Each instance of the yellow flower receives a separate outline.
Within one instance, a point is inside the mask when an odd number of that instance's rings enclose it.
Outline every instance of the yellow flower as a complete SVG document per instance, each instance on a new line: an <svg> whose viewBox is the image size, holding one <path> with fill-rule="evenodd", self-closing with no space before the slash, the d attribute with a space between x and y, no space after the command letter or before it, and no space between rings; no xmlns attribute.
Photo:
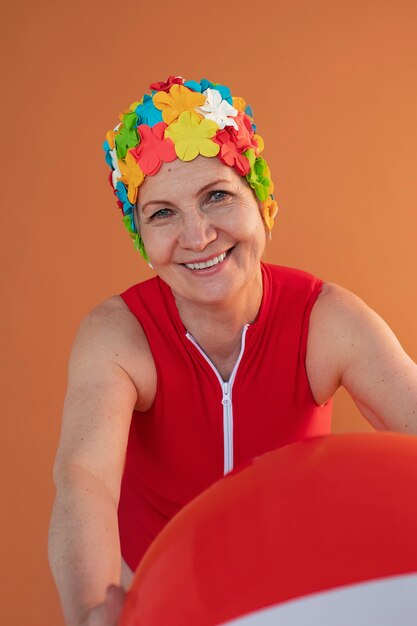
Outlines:
<svg viewBox="0 0 417 626"><path fill-rule="evenodd" d="M170 89L169 93L161 91L156 93L153 97L153 103L156 108L162 111L162 116L165 123L169 125L177 119L183 111L191 111L195 108L201 106L205 103L206 98L203 94L194 92L182 85L174 84Z"/></svg>
<svg viewBox="0 0 417 626"><path fill-rule="evenodd" d="M278 211L278 206L276 201L271 198L269 198L262 203L262 214L263 218L268 230L271 231L273 227L274 223L274 219Z"/></svg>
<svg viewBox="0 0 417 626"><path fill-rule="evenodd" d="M252 138L253 142L256 142L257 144L257 154L261 153L264 149L264 142L261 136L255 133Z"/></svg>
<svg viewBox="0 0 417 626"><path fill-rule="evenodd" d="M109 145L111 150L113 150L115 146L114 137L115 139L116 132L113 130L109 130L106 134L106 139Z"/></svg>
<svg viewBox="0 0 417 626"><path fill-rule="evenodd" d="M128 150L124 163L121 159L118 162L120 171L122 175L121 180L124 184L128 186L128 193L127 193L129 201L133 204L136 202L137 196L138 188L143 182L145 177L137 162Z"/></svg>
<svg viewBox="0 0 417 626"><path fill-rule="evenodd" d="M166 128L165 133L165 137L169 137L174 143L175 151L178 157L183 161L190 161L200 154L207 157L212 157L217 155L220 149L220 145L212 141L212 138L216 133L219 128L218 124L208 119L203 119L196 113L192 111L186 111L181 113L177 121Z"/></svg>
<svg viewBox="0 0 417 626"><path fill-rule="evenodd" d="M126 109L121 112L120 111L119 118L122 123L123 121L123 117L131 112L130 108L128 109Z"/></svg>
<svg viewBox="0 0 417 626"><path fill-rule="evenodd" d="M233 107L240 111L244 112L246 107L246 103L244 99L240 97L232 97L232 99Z"/></svg>
<svg viewBox="0 0 417 626"><path fill-rule="evenodd" d="M140 101L136 101L132 103L129 107L128 112L130 112L135 111L138 106L142 103L143 99L143 97Z"/></svg>

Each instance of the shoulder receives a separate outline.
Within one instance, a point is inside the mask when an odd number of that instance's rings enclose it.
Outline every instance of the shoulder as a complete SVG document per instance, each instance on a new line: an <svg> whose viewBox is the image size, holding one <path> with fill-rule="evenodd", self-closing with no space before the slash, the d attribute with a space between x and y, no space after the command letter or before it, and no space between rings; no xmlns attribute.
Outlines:
<svg viewBox="0 0 417 626"><path fill-rule="evenodd" d="M392 342L392 332L379 315L374 311L359 297L350 291L334 283L324 283L311 312L309 330L306 363L311 387L318 403L326 402L342 384L347 369L365 357L371 362L376 356L376 352Z"/></svg>
<svg viewBox="0 0 417 626"><path fill-rule="evenodd" d="M329 386L323 393L323 381L330 373L333 377L333 383L344 387L352 397L362 413L374 427L395 430L410 433L416 433L417 381L417 366L404 350L394 333L384 320L359 297L338 285L331 284L326 286L313 314L310 361L310 373L319 398L329 392Z"/></svg>
<svg viewBox="0 0 417 626"><path fill-rule="evenodd" d="M311 313L310 322L309 344L312 350L318 353L325 351L332 358L332 362L343 361L359 340L362 342L376 327L384 324L380 317L360 298L350 291L334 283L324 283Z"/></svg>
<svg viewBox="0 0 417 626"><path fill-rule="evenodd" d="M381 361L401 347L392 330L379 314L370 307L358 296L339 285L327 283L324 287L312 312L313 331L325 345L332 345L335 356L339 359L341 372L346 371L349 366L367 358Z"/></svg>
<svg viewBox="0 0 417 626"><path fill-rule="evenodd" d="M316 323L326 326L328 330L332 329L339 335L341 331L359 331L361 327L365 328L382 322L381 318L359 297L347 289L334 283L324 283L312 312L312 323Z"/></svg>
<svg viewBox="0 0 417 626"><path fill-rule="evenodd" d="M301 290L305 290L309 291L321 288L323 281L311 273L303 270L284 266L268 264L263 264L263 270L270 276L272 283L279 285Z"/></svg>
<svg viewBox="0 0 417 626"><path fill-rule="evenodd" d="M331 398L340 386L343 372L345 358L349 353L355 340L352 329L355 323L359 324L366 306L359 298L349 291L334 283L323 283L310 315L306 359L306 367L311 389L317 404L324 404Z"/></svg>
<svg viewBox="0 0 417 626"><path fill-rule="evenodd" d="M116 366L118 370L123 370L134 384L145 406L149 403L155 387L156 373L153 357L145 334L139 322L129 309L121 296L116 295L109 298L100 303L89 312L82 321L79 328L74 342L69 365L70 376L72 370L81 371L84 378L91 378L95 371L98 378L102 369Z"/></svg>
<svg viewBox="0 0 417 626"><path fill-rule="evenodd" d="M106 346L115 342L119 343L124 342L128 342L133 338L139 339L144 337L143 331L138 321L129 309L121 296L115 295L103 301L97 305L85 316L80 325L77 335L77 339L95 342L99 341L101 345Z"/></svg>
<svg viewBox="0 0 417 626"><path fill-rule="evenodd" d="M136 319L125 302L121 295L113 295L96 305L86 316L84 320L104 324L111 324L122 320L129 323Z"/></svg>

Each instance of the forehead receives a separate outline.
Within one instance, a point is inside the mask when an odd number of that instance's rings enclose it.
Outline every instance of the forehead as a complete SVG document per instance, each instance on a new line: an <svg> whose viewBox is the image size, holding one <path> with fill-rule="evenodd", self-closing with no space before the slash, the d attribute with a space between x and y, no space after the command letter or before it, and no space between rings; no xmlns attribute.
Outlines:
<svg viewBox="0 0 417 626"><path fill-rule="evenodd" d="M232 167L225 165L217 158L208 158L200 155L193 160L188 162L181 161L179 158L170 163L163 163L157 174L153 176L147 176L145 180L139 189L138 203L141 204L159 198L162 193L165 199L169 199L170 196L175 197L178 193L195 195L203 187L212 183L215 184L217 181L225 183L241 183L243 180Z"/></svg>

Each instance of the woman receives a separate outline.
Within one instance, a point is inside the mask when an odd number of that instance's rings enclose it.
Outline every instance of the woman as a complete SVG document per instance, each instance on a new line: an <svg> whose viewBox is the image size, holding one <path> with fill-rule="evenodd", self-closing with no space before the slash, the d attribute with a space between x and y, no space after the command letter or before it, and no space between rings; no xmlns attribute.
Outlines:
<svg viewBox="0 0 417 626"><path fill-rule="evenodd" d="M348 390L364 415L377 428L416 433L417 369L383 321L352 293L300 271L266 265L260 262L277 210L268 165L259 155L264 143L255 130L251 110L241 98L233 98L225 86L170 77L165 83L151 84L151 93L121 114L121 124L106 135L106 158L113 171L110 178L135 246L154 269L157 276L103 302L86 317L78 333L71 357L62 433L54 472L57 491L50 532L50 558L68 626L116 624L132 574L151 541L180 508L224 474L257 455L290 442L330 432L331 398L341 384Z"/></svg>

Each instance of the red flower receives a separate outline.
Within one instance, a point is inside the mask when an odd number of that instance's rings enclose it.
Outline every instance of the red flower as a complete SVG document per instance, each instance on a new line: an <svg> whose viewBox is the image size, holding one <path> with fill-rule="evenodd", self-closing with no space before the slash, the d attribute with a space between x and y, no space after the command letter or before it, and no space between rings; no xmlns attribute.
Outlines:
<svg viewBox="0 0 417 626"><path fill-rule="evenodd" d="M227 145L229 151L230 149L234 152L242 153L248 149L253 148L258 152L258 144L257 137L254 133L250 119L244 112L239 112L237 116L234 118L238 126L238 130L231 126L226 127L217 133L216 137L220 137L219 144ZM230 137L229 141L226 136L222 136L225 130ZM226 148L222 148L222 155L226 154ZM246 171L246 159L245 162L244 160ZM242 159L238 160L242 163ZM234 143L234 149L232 146Z"/></svg>
<svg viewBox="0 0 417 626"><path fill-rule="evenodd" d="M147 125L139 125L137 128L141 140L138 146L129 151L138 163L140 168L145 175L153 175L157 173L163 162L173 162L177 157L173 142L168 138L164 138L164 131L167 126L164 122L160 122L151 127Z"/></svg>
<svg viewBox="0 0 417 626"><path fill-rule="evenodd" d="M239 112L235 119L238 126L238 131L230 126L230 131L235 135L237 148L242 152L249 148L254 147L253 137L254 133L250 119L244 112Z"/></svg>
<svg viewBox="0 0 417 626"><path fill-rule="evenodd" d="M184 84L184 80L182 77L178 76L169 76L166 82L160 81L162 82L156 82L151 84L149 88L152 90L159 91L163 91L168 92L170 88L173 84L176 84L180 85Z"/></svg>
<svg viewBox="0 0 417 626"><path fill-rule="evenodd" d="M250 167L249 160L241 152L237 143L238 140L235 134L237 132L233 129L229 130L230 126L217 132L212 140L220 145L220 151L218 156L226 165L234 167L240 176L245 176L249 173Z"/></svg>

